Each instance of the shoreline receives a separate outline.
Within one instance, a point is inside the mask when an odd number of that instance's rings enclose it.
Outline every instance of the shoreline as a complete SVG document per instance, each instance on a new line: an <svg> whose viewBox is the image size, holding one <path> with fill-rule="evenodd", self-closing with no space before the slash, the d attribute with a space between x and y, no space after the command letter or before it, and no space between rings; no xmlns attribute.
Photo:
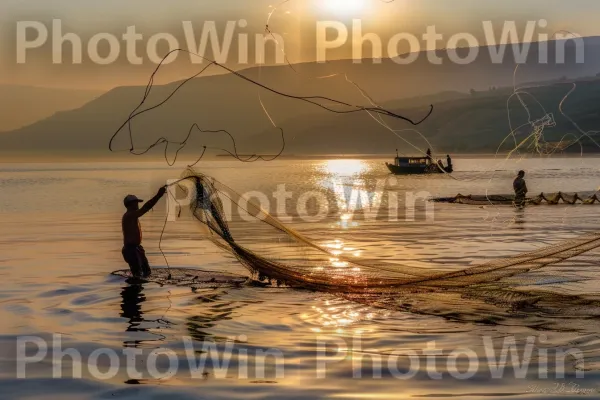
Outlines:
<svg viewBox="0 0 600 400"><path fill-rule="evenodd" d="M165 162L164 157L122 156L104 156L92 155L88 156L54 155L37 155L33 154L11 155L6 155L0 154L0 164L16 164L25 163L29 164L40 163L86 163L90 162L99 163L124 162L131 163L148 163ZM258 160L257 163L265 163L277 161L283 161L296 160L300 161L323 160L393 160L396 155L382 154L320 154L306 155L300 154L298 155L282 155L271 161L266 161ZM522 159L550 159L581 158L600 158L600 152L598 153L574 154L555 154L551 156L531 155L520 157ZM462 154L457 153L455 154L450 154L453 160L468 159L505 159L509 154L471 153ZM202 161L236 161L236 159L228 155L212 155L204 158ZM195 162L197 158L185 158L181 157L176 163L181 164ZM445 158L445 154L437 158Z"/></svg>

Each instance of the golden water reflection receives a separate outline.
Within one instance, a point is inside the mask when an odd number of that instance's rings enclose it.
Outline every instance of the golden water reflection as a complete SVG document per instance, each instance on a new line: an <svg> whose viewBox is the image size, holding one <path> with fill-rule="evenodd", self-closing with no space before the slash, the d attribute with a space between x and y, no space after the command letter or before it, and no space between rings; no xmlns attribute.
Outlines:
<svg viewBox="0 0 600 400"><path fill-rule="evenodd" d="M368 164L364 161L360 160L347 160L341 159L339 160L329 160L323 163L321 169L326 173L340 177L350 177L367 172L368 168Z"/></svg>
<svg viewBox="0 0 600 400"><path fill-rule="evenodd" d="M301 315L301 319L314 326L309 329L316 333L335 333L340 334L351 333L359 334L375 332L375 325L370 322L376 318L385 318L389 316L389 311L380 310L376 310L354 303L348 302L342 299L329 299L325 300L320 300L317 305L311 306L311 311Z"/></svg>
<svg viewBox="0 0 600 400"><path fill-rule="evenodd" d="M369 166L365 161L359 160L328 160L319 167L321 171L325 173L326 177L321 183L322 186L331 190L335 197L340 215L339 220L336 225L341 229L347 229L359 226L358 222L353 220L354 213L358 208L358 197L361 201L361 208L365 206L362 202L364 198L362 191L356 198L352 193L349 198L346 193L348 188L354 191L355 189L364 190L365 184L365 180L360 176L369 171Z"/></svg>
<svg viewBox="0 0 600 400"><path fill-rule="evenodd" d="M349 267L349 262L339 259L341 258L346 259L354 257L360 257L363 252L352 247L346 246L342 240L336 239L335 240L327 242L323 245L329 252L333 256L328 259L332 267L339 268L345 268ZM356 272L360 272L360 267L353 267L352 271Z"/></svg>

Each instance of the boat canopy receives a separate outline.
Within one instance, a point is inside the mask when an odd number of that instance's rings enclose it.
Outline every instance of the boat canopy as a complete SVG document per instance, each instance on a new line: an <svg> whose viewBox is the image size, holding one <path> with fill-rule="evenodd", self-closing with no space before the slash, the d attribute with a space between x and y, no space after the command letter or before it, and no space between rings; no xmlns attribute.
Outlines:
<svg viewBox="0 0 600 400"><path fill-rule="evenodd" d="M431 164L431 162L429 158L423 157L396 157L395 160L395 165L398 166L410 166L427 165Z"/></svg>

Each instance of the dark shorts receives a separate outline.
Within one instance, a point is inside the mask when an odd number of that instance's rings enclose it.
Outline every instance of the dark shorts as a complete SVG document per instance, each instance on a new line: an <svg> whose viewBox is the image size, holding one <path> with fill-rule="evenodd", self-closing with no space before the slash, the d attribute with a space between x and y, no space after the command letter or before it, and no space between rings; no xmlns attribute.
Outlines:
<svg viewBox="0 0 600 400"><path fill-rule="evenodd" d="M146 277L151 274L151 270L148 261L146 257L144 248L140 245L125 245L122 250L122 254L124 259L128 264L130 268L131 272L134 277Z"/></svg>

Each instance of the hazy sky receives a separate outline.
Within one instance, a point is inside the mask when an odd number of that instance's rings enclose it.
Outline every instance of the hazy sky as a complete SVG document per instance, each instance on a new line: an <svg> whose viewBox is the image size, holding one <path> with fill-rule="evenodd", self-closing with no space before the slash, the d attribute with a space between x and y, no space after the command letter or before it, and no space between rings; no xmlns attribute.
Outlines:
<svg viewBox="0 0 600 400"><path fill-rule="evenodd" d="M181 47L187 47L190 37L199 42L207 21L214 21L221 40L230 22L234 30L226 62L230 67L243 68L256 63L256 34L263 34L268 14L281 2L271 0L1 0L0 5L0 83L12 83L53 86L100 88L105 89L119 85L144 83L156 65L148 49L150 37L157 34L171 35ZM397 33L409 33L421 37L429 26L435 26L438 32L448 37L457 32L466 32L483 41L482 21L492 20L500 30L503 21L516 21L524 32L525 21L545 19L549 25L539 32L550 33L564 29L585 36L600 35L600 27L596 20L600 12L600 2L596 0L398 0L388 3L382 0L290 0L276 9L270 22L270 29L284 40L285 51L291 62L315 60L317 52L316 26L318 22L331 21L344 24L352 34L352 19L361 19L364 33L376 33L381 39L385 49L388 38ZM47 38L40 47L24 50L17 43L17 23L33 22L23 40L32 41L41 34L40 26L47 31ZM106 38L98 40L98 57L106 57L108 65L98 65L88 48L91 38L99 34L111 34L118 40L114 62L110 57L110 47ZM177 63L171 64L161 78L166 81L183 77L199 67L190 63L190 57L179 56ZM72 43L60 44L59 35L53 28L53 19L61 20L62 34L75 34L82 43L81 62L73 63ZM142 61L132 62L123 35L133 26L140 38L135 44L135 55ZM353 43L328 53L328 59L352 57ZM167 40L157 41L155 54L162 56L168 51ZM276 60L274 49L267 46L266 62L271 63ZM18 64L18 46L26 55L26 62ZM63 49L62 63L52 63L57 56L57 48ZM239 55L244 40L248 41L248 55ZM184 21L188 21L193 36L184 30ZM447 47L446 41L440 41L439 48ZM370 57L370 49L365 47L365 57ZM206 51L205 56L214 57L211 51ZM239 25L243 18L247 25Z"/></svg>

